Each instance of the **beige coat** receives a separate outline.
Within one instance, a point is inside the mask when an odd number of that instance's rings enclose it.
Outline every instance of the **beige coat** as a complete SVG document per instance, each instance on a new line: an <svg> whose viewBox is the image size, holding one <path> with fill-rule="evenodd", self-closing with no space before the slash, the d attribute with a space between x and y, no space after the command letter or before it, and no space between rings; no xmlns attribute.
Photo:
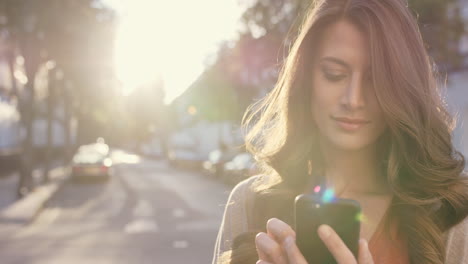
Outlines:
<svg viewBox="0 0 468 264"><path fill-rule="evenodd" d="M252 177L242 182L235 186L230 195L226 206L223 218L216 242L214 253L213 264L217 264L219 258L222 253L231 249L232 240L238 235L248 231L248 216L252 214L252 203L254 195L254 191L250 188L259 177ZM445 235L447 245L446 250L446 264L468 264L468 217L457 225L451 228Z"/></svg>

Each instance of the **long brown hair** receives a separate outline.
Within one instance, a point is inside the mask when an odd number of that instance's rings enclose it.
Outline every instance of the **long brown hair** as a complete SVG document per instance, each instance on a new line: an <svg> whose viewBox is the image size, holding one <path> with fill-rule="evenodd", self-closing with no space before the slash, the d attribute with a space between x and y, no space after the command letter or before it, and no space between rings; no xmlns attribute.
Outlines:
<svg viewBox="0 0 468 264"><path fill-rule="evenodd" d="M310 83L306 70L310 69L321 34L329 25L341 19L348 20L368 35L373 83L377 100L382 109L388 128L378 141L383 179L390 188L394 197L387 214L386 223L391 219L397 222L401 233L405 234L411 263L444 263L445 257L444 232L464 219L468 213L468 187L467 178L461 176L465 163L464 156L453 147L451 134L456 122L447 111L431 59L427 55L417 23L404 0L316 0L306 15L296 39L284 64L276 86L266 97L251 107L244 118L244 125L250 129L246 142L248 148L257 158L269 182L257 188L255 205L262 211L255 211L254 222L249 228L253 231L236 238L231 252L226 255L231 263L256 263L254 232L263 229L268 218L277 217L292 225L292 214L291 205L295 196L304 191L304 186L314 182L323 171L323 165L317 144L316 127L311 121L310 106L311 102Z"/></svg>

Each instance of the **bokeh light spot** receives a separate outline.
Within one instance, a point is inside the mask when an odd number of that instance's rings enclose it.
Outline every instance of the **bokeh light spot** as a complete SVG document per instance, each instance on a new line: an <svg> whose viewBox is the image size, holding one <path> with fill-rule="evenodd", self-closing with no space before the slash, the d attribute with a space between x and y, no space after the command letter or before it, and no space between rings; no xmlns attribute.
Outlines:
<svg viewBox="0 0 468 264"><path fill-rule="evenodd" d="M327 203L332 202L335 198L333 189L326 189L322 197L322 202Z"/></svg>
<svg viewBox="0 0 468 264"><path fill-rule="evenodd" d="M315 193L319 193L321 189L322 188L318 185L314 187L314 191Z"/></svg>
<svg viewBox="0 0 468 264"><path fill-rule="evenodd" d="M363 223L367 221L367 219L363 213L361 212L357 214L356 215L355 220L359 222Z"/></svg>
<svg viewBox="0 0 468 264"><path fill-rule="evenodd" d="M197 114L197 110L195 106L189 106L188 110L187 111L190 115L194 115Z"/></svg>

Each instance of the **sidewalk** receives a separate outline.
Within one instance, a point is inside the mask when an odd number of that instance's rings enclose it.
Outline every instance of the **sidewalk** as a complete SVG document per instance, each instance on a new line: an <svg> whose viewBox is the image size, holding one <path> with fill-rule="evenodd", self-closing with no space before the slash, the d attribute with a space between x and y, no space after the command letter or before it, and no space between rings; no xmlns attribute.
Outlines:
<svg viewBox="0 0 468 264"><path fill-rule="evenodd" d="M2 210L10 205L16 201L16 187L18 183L19 179L17 173L15 173L9 172L9 173L4 176L3 174L1 178L0 179L0 210Z"/></svg>
<svg viewBox="0 0 468 264"><path fill-rule="evenodd" d="M16 200L16 192L19 176L17 173L12 173L6 177L0 178L0 224L24 225L33 221L44 205L60 187L64 183L68 176L68 168L58 166L50 170L50 181L46 184L40 184L42 181L42 169L35 169L33 172L33 179L36 187L33 191L23 198L19 200Z"/></svg>

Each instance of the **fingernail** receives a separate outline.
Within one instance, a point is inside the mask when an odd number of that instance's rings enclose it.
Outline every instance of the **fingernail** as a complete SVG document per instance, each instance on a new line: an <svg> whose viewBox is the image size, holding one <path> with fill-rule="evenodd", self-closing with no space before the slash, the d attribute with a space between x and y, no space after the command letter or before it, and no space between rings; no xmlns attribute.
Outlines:
<svg viewBox="0 0 468 264"><path fill-rule="evenodd" d="M321 225L320 227L319 225L318 232L319 236L323 239L325 239L329 237L331 233L331 230L329 226L325 225Z"/></svg>
<svg viewBox="0 0 468 264"><path fill-rule="evenodd" d="M256 237L257 240L261 240L261 241L265 239L265 236L263 235L267 235L263 232L261 232L257 234Z"/></svg>
<svg viewBox="0 0 468 264"><path fill-rule="evenodd" d="M267 221L267 225L273 222L277 222L279 220L276 218L271 218Z"/></svg>

